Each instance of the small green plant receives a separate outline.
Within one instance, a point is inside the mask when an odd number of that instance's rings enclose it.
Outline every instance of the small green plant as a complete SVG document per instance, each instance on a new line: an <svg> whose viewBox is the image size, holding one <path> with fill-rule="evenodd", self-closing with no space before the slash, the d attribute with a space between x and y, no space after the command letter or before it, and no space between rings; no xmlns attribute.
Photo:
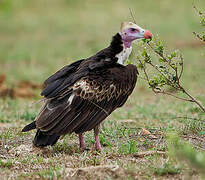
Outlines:
<svg viewBox="0 0 205 180"><path fill-rule="evenodd" d="M166 51L162 42L159 38L154 38L152 41L148 40L144 40L142 46L141 52L136 57L137 67L143 71L144 75L144 80L146 80L149 86L155 94L160 94L158 93L169 95L182 100L195 103L199 106L201 110L205 112L205 108L200 101L199 101L186 90L183 86L181 80L184 68L184 59L182 55L179 51L175 50L169 53ZM176 92L181 92L181 95L176 95Z"/></svg>
<svg viewBox="0 0 205 180"><path fill-rule="evenodd" d="M138 151L137 145L137 141L133 140L128 140L128 142L120 145L119 149L118 150L119 153L122 154L131 154L139 152Z"/></svg>
<svg viewBox="0 0 205 180"><path fill-rule="evenodd" d="M51 167L51 168L44 170L42 170L36 173L36 175L40 176L40 178L47 179L59 179L61 177L61 173L60 170L62 170L58 167Z"/></svg>
<svg viewBox="0 0 205 180"><path fill-rule="evenodd" d="M101 133L100 138L100 142L105 146L113 147L112 146L112 145L103 133L102 135Z"/></svg>
<svg viewBox="0 0 205 180"><path fill-rule="evenodd" d="M0 159L0 167L3 168L8 168L12 167L14 163L13 162L11 159L5 160L4 161Z"/></svg>
<svg viewBox="0 0 205 180"><path fill-rule="evenodd" d="M197 9L197 7L193 5L193 7L199 16L200 18L200 23L203 28L205 28L205 13ZM200 32L202 33L193 32L194 35L200 40L204 42L205 42L205 31Z"/></svg>
<svg viewBox="0 0 205 180"><path fill-rule="evenodd" d="M179 167L176 167L169 162L165 162L162 166L158 167L155 167L154 170L154 174L162 176L164 175L168 175L171 174L169 175L179 174L181 172Z"/></svg>

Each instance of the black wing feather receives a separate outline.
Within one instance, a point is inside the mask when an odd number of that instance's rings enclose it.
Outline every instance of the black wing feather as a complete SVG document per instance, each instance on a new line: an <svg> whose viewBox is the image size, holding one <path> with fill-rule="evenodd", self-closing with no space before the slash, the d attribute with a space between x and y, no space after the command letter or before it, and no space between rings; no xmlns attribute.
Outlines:
<svg viewBox="0 0 205 180"><path fill-rule="evenodd" d="M42 90L41 95L45 97L49 98L57 96L57 94L65 89L69 86L73 79L73 74L79 66L84 60L84 59L80 60L79 60L69 65L65 66L61 69L51 76L44 82L45 88Z"/></svg>

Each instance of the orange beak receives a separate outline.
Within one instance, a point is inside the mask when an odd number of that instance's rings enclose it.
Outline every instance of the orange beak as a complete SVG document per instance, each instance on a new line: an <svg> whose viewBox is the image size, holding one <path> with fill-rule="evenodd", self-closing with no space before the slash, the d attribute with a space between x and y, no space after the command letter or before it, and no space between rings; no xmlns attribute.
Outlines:
<svg viewBox="0 0 205 180"><path fill-rule="evenodd" d="M152 39L152 33L148 30L146 30L144 34L144 38L147 39Z"/></svg>

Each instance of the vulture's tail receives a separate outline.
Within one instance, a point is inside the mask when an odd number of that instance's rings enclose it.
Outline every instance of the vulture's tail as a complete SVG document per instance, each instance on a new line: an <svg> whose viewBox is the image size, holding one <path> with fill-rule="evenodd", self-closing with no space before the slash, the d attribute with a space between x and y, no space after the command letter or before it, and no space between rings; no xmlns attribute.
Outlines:
<svg viewBox="0 0 205 180"><path fill-rule="evenodd" d="M26 132L32 130L32 129L36 129L36 125L35 122L37 121L33 121L33 122L25 126L22 130L22 132Z"/></svg>
<svg viewBox="0 0 205 180"><path fill-rule="evenodd" d="M55 134L51 135L48 135L44 133L38 129L34 138L33 142L34 146L38 147L42 147L51 145L51 146L55 144L58 140L60 136ZM36 129L36 125L34 120L33 122L25 126L22 130L22 132L26 132L32 130L32 129Z"/></svg>
<svg viewBox="0 0 205 180"><path fill-rule="evenodd" d="M55 134L51 135L44 134L43 132L38 129L36 133L35 137L33 141L34 146L39 147L49 146L49 145L53 146L58 140L60 136Z"/></svg>

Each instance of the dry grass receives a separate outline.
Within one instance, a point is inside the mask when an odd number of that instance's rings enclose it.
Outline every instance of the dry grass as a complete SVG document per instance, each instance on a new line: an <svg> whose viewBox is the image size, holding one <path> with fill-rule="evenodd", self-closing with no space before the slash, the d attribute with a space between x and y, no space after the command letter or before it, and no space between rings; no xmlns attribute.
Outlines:
<svg viewBox="0 0 205 180"><path fill-rule="evenodd" d="M21 133L20 131L24 124L30 122L38 111L40 104L34 104L32 109L27 108L30 104L30 100L26 101L22 99L16 100L15 104L10 104L10 108L4 104L13 102L13 100L5 99L4 102L3 112L12 112L11 117L14 117L11 123L2 123L0 130L0 157L1 159L0 164L1 168L0 175L6 179L10 178L31 179L39 178L46 179L62 179L66 178L71 179L123 179L126 177L129 179L151 179L155 177L162 179L185 179L189 177L193 179L199 179L199 172L195 169L190 168L185 162L172 160L168 153L166 138L166 134L170 132L175 132L181 134L180 137L194 145L194 147L200 151L204 151L205 147L205 140L204 135L198 135L203 130L204 124L193 124L193 119L188 122L184 122L184 117L177 118L177 112L179 117L185 113L172 110L159 112L157 109L163 106L160 101L156 103L157 99L148 102L154 104L154 106L150 105L137 103L134 109L132 105L131 98L124 108L113 113L105 122L101 130L100 139L103 146L103 151L99 153L94 150L94 144L93 132L86 132L86 142L88 150L83 152L79 148L77 136L73 134L66 136L58 142L55 146L41 149L32 146L32 140L35 132ZM189 114L189 110L182 102L179 106ZM17 111L15 116L15 110L12 106L22 107L22 111ZM168 102L174 104L174 101L170 100Z"/></svg>
<svg viewBox="0 0 205 180"><path fill-rule="evenodd" d="M22 0L16 1L0 1L0 92L3 86L8 89L19 92L20 88L25 92L31 91L32 96L16 96L16 98L5 96L0 98L0 179L121 179L198 179L203 178L198 169L192 167L184 161L175 159L170 156L167 144L167 135L171 132L177 133L180 137L194 146L197 151L204 152L205 148L205 116L195 105L168 97L153 94L145 84L143 80L139 78L136 88L124 107L114 112L105 122L101 130L100 138L104 150L100 153L94 150L94 143L93 132L86 132L86 142L88 151L81 152L78 146L78 139L76 135L67 135L54 146L42 149L34 148L31 143L35 132L21 133L21 128L32 121L37 114L41 105L40 103L32 103L39 100L40 88L33 89L33 85L39 85L51 74L64 65L78 59L86 57L107 46L112 35L119 30L120 21L130 20L129 7L134 11L138 24L151 30L155 35L159 34L161 38L165 40L167 45L171 48L177 47L181 49L185 57L185 69L182 81L187 89L205 104L205 83L204 78L205 74L204 47L196 43L191 31L201 31L198 22L198 17L194 15L191 3L186 0L180 1L175 0L159 1L136 1L130 0L126 1L92 1L47 0L31 1ZM204 7L204 1L198 2L199 7Z"/></svg>

